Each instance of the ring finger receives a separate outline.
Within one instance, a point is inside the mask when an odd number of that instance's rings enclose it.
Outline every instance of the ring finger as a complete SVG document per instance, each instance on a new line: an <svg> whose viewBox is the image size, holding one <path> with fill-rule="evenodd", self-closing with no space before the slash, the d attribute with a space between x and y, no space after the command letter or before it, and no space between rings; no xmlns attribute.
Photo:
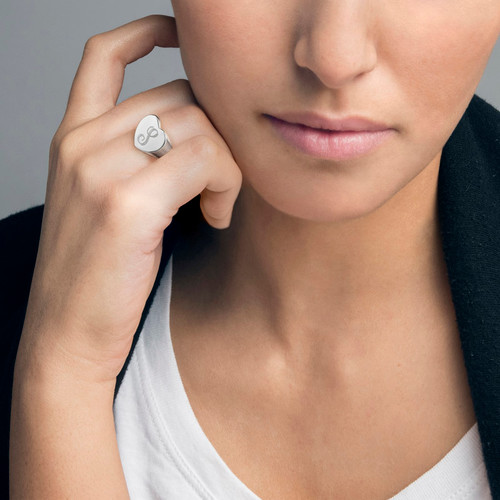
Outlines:
<svg viewBox="0 0 500 500"><path fill-rule="evenodd" d="M86 143L86 147L81 148L82 154L86 154L90 150L101 150L107 143L114 141L117 137L126 136L133 146L135 129L142 118L149 114L153 114L159 117L161 127L166 133L173 147L196 135L207 135L230 154L230 149L220 134L199 106L190 100L179 86L183 87L186 80L172 82L168 84L139 95L134 96L127 105L120 108L121 105L80 127L75 133ZM148 157L145 153L141 152L142 155ZM178 95L184 93L184 97Z"/></svg>

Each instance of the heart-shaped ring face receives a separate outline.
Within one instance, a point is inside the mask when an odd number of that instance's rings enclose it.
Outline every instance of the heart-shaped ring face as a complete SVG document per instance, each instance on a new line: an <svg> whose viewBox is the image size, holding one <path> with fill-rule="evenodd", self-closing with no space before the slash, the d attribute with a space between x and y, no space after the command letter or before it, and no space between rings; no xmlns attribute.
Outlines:
<svg viewBox="0 0 500 500"><path fill-rule="evenodd" d="M148 115L139 122L135 132L134 143L135 147L147 153L153 153L161 149L165 145L166 139L165 133L161 128L159 118L155 115Z"/></svg>

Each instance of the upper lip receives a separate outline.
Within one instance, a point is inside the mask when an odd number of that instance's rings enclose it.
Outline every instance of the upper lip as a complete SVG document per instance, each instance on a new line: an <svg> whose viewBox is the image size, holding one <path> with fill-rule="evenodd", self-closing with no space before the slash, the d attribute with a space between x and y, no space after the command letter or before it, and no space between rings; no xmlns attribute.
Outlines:
<svg viewBox="0 0 500 500"><path fill-rule="evenodd" d="M278 115L268 115L290 123L304 125L313 128L334 131L375 131L384 130L391 128L387 125L358 115L341 118L332 118L317 112L285 112Z"/></svg>

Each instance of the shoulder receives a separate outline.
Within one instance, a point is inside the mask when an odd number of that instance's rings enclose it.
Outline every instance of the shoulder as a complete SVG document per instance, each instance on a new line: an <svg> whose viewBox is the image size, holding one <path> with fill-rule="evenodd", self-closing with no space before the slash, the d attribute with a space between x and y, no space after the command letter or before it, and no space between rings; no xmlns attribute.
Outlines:
<svg viewBox="0 0 500 500"><path fill-rule="evenodd" d="M474 130L476 138L489 146L492 152L496 153L500 158L500 111L491 104L476 94L474 96L469 104L467 111L471 125Z"/></svg>
<svg viewBox="0 0 500 500"><path fill-rule="evenodd" d="M462 197L467 203L471 202L471 191L477 191L475 202L480 206L492 202L496 203L500 190L500 111L484 99L474 94L460 120L443 148L443 155L440 172L440 191L443 196L449 192L451 197L447 197L447 203Z"/></svg>
<svg viewBox="0 0 500 500"><path fill-rule="evenodd" d="M500 111L475 93L467 109L466 114L476 142L485 155L492 160L496 160L500 168Z"/></svg>
<svg viewBox="0 0 500 500"><path fill-rule="evenodd" d="M476 94L474 94L471 100L468 108L468 112L475 118L479 118L482 123L485 127L493 127L494 130L498 131L500 128L500 111L493 105L487 101Z"/></svg>

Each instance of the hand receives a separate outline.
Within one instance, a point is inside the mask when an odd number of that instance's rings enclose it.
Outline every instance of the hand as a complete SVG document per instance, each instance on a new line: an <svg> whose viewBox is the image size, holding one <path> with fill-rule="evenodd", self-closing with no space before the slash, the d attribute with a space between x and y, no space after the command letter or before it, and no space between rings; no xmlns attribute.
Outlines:
<svg viewBox="0 0 500 500"><path fill-rule="evenodd" d="M65 115L51 143L48 181L39 248L17 363L26 363L31 356L53 361L64 370L74 370L75 376L101 382L114 381L124 363L158 271L162 248L163 232L181 206L201 193L201 210L207 222L216 228L228 228L233 206L241 186L242 176L227 145L198 105L187 80L180 79L136 95L116 105L122 85L126 65L151 52L155 46L178 47L175 18L155 14L93 37L88 41L72 87ZM171 140L173 149L159 160L134 148L133 138L136 125L147 114L157 114Z"/></svg>

